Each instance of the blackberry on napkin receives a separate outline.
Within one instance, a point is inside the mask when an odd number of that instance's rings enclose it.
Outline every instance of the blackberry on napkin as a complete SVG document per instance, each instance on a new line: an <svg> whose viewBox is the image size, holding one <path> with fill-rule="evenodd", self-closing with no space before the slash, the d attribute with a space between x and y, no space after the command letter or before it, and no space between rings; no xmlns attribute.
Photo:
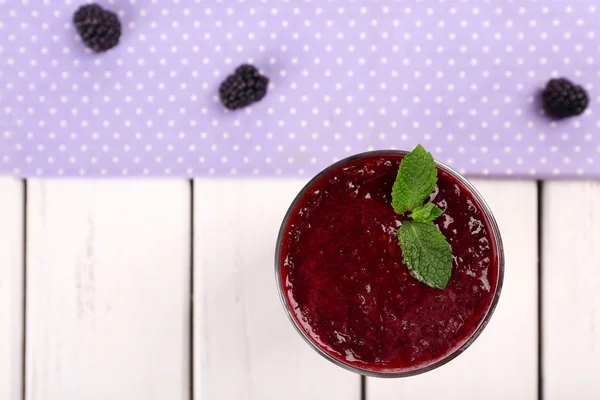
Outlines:
<svg viewBox="0 0 600 400"><path fill-rule="evenodd" d="M77 31L86 46L96 52L104 52L114 47L118 44L121 34L121 24L116 13L104 9L100 6L96 4L87 4L80 7L74 14L73 21Z"/></svg>
<svg viewBox="0 0 600 400"><path fill-rule="evenodd" d="M545 88L542 93L542 97L544 108L547 114L555 118L565 118L579 115L583 113L589 104L589 98L587 92L580 86L576 85L563 77L558 79L552 79L547 83Z"/></svg>
<svg viewBox="0 0 600 400"><path fill-rule="evenodd" d="M263 99L267 92L267 88L269 80L268 78L260 74L258 70L253 66L248 64L243 64L237 68L233 74L227 77L225 81L220 85L219 92L220 99L225 107L231 110L240 109Z"/></svg>

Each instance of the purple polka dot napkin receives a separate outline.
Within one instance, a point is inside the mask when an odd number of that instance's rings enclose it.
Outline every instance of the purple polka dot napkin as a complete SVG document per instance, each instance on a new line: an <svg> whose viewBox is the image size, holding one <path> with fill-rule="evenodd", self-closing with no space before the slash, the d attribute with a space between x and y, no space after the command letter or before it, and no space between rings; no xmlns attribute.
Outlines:
<svg viewBox="0 0 600 400"><path fill-rule="evenodd" d="M468 175L547 177L600 177L600 4L595 1L488 1L348 0L344 1L278 0L195 0L101 1L101 5L118 13L124 29L118 47L99 55L86 50L73 27L72 15L82 2L72 0L0 0L0 170L21 176L287 176L312 175L333 162L354 153L383 148L411 149L420 142L441 161ZM236 112L227 112L217 98L219 84L245 61L256 65L270 80L268 95L260 102ZM549 78L564 76L588 89L592 103L582 116L555 122L542 113L538 93Z"/></svg>

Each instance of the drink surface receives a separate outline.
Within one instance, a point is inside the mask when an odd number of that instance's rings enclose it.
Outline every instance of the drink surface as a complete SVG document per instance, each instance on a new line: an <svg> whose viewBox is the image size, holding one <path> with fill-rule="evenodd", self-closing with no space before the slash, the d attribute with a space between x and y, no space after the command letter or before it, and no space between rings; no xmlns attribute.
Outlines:
<svg viewBox="0 0 600 400"><path fill-rule="evenodd" d="M484 318L493 300L498 280L496 253L489 223L472 193L451 175L438 168L438 183L430 200L446 212L435 221L452 247L454 261L450 281L444 290L430 288L412 277L403 261L395 231L407 217L396 214L391 205L391 191L402 156L377 156L350 162L325 175L308 190L293 211L284 232L280 261L282 283L288 304L296 320L316 345L341 362L363 369L381 372L402 372L424 367L444 358L468 340Z"/></svg>

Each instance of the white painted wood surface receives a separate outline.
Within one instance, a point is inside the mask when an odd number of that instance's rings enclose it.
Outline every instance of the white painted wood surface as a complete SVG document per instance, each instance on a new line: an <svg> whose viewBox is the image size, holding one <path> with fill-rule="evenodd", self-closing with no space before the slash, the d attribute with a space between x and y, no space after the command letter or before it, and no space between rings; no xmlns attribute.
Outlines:
<svg viewBox="0 0 600 400"><path fill-rule="evenodd" d="M549 182L544 185L543 196L543 269L542 273L543 317L543 375L545 400L579 399L584 400L600 398L600 202L600 182Z"/></svg>
<svg viewBox="0 0 600 400"><path fill-rule="evenodd" d="M9 178L0 178L0 398L4 400L22 400L22 394L23 312L23 272L24 268L23 255L23 182Z"/></svg>
<svg viewBox="0 0 600 400"><path fill-rule="evenodd" d="M328 362L311 349L296 332L285 315L277 294L274 275L274 252L277 233L288 206L306 181L269 179L265 180L195 180L194 185L195 220L194 225L194 302L195 306L194 357L195 400L338 400L360 400L360 376L345 371Z"/></svg>
<svg viewBox="0 0 600 400"><path fill-rule="evenodd" d="M24 378L22 362L23 318L23 195L21 183L4 177L0 182L0 327L0 400L22 400L21 387L25 378L26 400L117 400L190 399L190 373L193 362L194 400L301 400L360 400L359 377L332 365L308 347L287 320L277 295L273 272L273 258L276 234L287 207L305 180L198 180L194 182L194 266L191 262L191 193L188 181L28 181L26 365ZM537 194L535 181L475 181L495 213L503 235L506 255L505 287L496 314L480 338L460 357L438 370L415 378L396 380L367 379L367 400L492 399L536 400L537 394ZM596 204L600 194L599 182L550 182L543 185L543 371L545 400L600 399L597 361L600 357L600 210ZM194 274L194 351L191 355L190 284L192 269Z"/></svg>
<svg viewBox="0 0 600 400"><path fill-rule="evenodd" d="M474 181L475 185L491 207L501 230L505 249L506 266L504 286L499 304L491 321L479 338L460 356L448 364L434 371L408 379L386 380L368 378L367 383L367 400L434 400L438 399L453 400L532 400L537 399L537 290L537 191L535 182L501 181Z"/></svg>
<svg viewBox="0 0 600 400"><path fill-rule="evenodd" d="M189 183L185 181L50 181L30 180L28 184L26 362L26 400L189 400L190 269L190 206Z"/></svg>

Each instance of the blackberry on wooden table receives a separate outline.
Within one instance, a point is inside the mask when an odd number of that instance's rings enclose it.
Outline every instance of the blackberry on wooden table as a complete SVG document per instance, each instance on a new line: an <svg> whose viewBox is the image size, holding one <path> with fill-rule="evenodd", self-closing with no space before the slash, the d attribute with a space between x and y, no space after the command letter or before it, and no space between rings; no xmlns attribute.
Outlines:
<svg viewBox="0 0 600 400"><path fill-rule="evenodd" d="M237 68L233 74L227 77L225 81L220 85L219 92L220 99L225 107L231 110L239 109L261 100L266 96L269 79L261 74L254 66L247 64L243 64Z"/></svg>
<svg viewBox="0 0 600 400"><path fill-rule="evenodd" d="M114 47L118 44L121 34L121 24L116 13L104 9L100 6L96 4L87 4L80 7L75 13L73 18L73 22L79 35L86 46L96 52L104 52Z"/></svg>
<svg viewBox="0 0 600 400"><path fill-rule="evenodd" d="M542 93L543 106L547 114L555 118L565 118L579 115L583 113L589 104L589 98L587 92L580 86L576 85L563 77L558 79L551 79L546 85Z"/></svg>

